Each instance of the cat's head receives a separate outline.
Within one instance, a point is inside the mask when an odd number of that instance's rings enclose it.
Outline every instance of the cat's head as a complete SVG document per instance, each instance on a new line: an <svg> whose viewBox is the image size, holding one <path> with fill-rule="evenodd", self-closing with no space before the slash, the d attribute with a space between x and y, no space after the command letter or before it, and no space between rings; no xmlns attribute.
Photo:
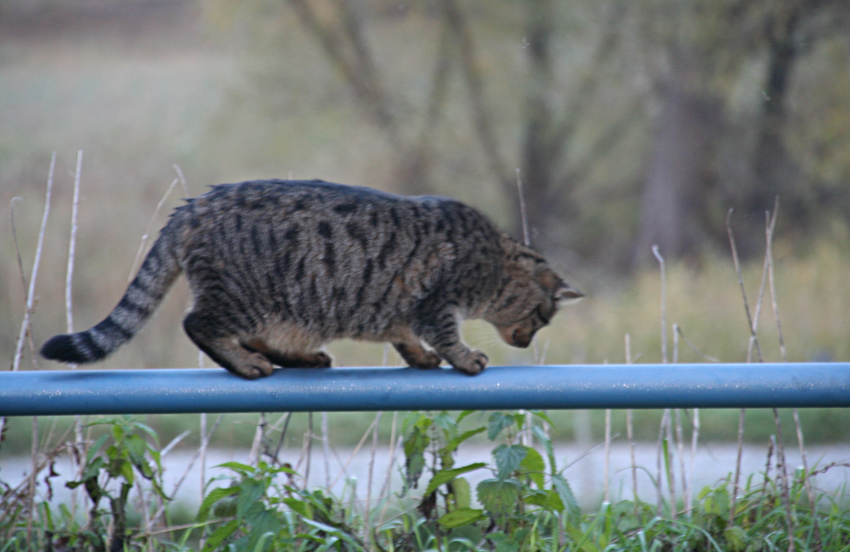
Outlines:
<svg viewBox="0 0 850 552"><path fill-rule="evenodd" d="M536 332L550 323L560 306L579 299L585 295L571 286L562 279L552 270L541 256L529 249L523 247L508 258L505 283L501 291L484 314L483 318L495 326L504 342L512 346L524 348L529 346Z"/></svg>

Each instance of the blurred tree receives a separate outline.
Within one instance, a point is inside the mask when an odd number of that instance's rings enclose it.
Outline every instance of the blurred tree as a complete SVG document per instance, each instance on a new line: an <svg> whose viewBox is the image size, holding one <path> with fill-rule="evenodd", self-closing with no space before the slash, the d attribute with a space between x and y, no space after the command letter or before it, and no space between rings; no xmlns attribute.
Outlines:
<svg viewBox="0 0 850 552"><path fill-rule="evenodd" d="M725 216L729 207L736 208L736 228L742 255L763 250L763 212L781 195L785 224L805 231L832 214L850 212L850 129L850 40L850 4L844 0L679 0L529 1L433 0L419 3L354 0L289 0L286 5L299 23L297 31L319 46L325 73L301 77L327 83L327 73L336 76L363 117L382 135L380 174L369 172L378 185L409 193L447 193L478 202L520 234L516 178L522 178L534 246L567 256L572 267L583 260L622 270L650 259L650 245L659 244L666 257L699 256L705 247L727 248ZM292 26L268 23L282 18L278 2L265 2L248 27L269 26L274 36L292 40ZM284 56L260 51L270 62L266 75L278 71L277 84L292 88L291 67L272 64L296 54L291 45Z"/></svg>
<svg viewBox="0 0 850 552"><path fill-rule="evenodd" d="M398 99L388 97L361 34L365 10L354 9L351 0L330 0L323 4L302 0L289 0L300 20L322 46L328 58L339 68L358 100L396 146L400 163L394 179L407 192L433 189L431 178L433 128L437 123L446 99L447 78L452 66L458 69L465 89L473 132L490 174L509 203L516 203L517 177L523 179L528 218L536 228L536 244L543 249L578 248L565 221L576 215L579 209L571 200L571 189L602 162L641 114L639 98L634 99L616 111L612 119L604 121L580 160L572 161L566 153L577 140L584 121L583 115L603 84L594 68L604 65L617 51L618 21L625 9L617 3L600 10L605 21L596 47L580 76L571 75L569 80L578 82L570 99L562 99L563 78L556 78L558 60L553 52L553 44L560 38L557 23L566 13L552 0L532 0L523 4L525 27L515 30L523 35L525 75L514 87L524 98L525 107L518 125L523 131L518 151L507 155L494 121L500 111L493 108L485 93L485 80L467 16L457 0L435 0L434 11L442 22L440 43L434 69L430 96L421 131L410 138L398 129L408 123L386 106L400 104ZM520 227L520 212L515 208L512 228L518 235ZM320 20L319 11L324 14L326 22Z"/></svg>
<svg viewBox="0 0 850 552"><path fill-rule="evenodd" d="M687 2L648 1L645 15L652 17L660 8L674 23L674 29L652 33L670 63L654 75L660 105L655 142L643 193L641 222L635 252L635 261L648 261L651 244L657 243L667 256L700 255L700 243L725 243L725 226L722 215L730 207L735 207L738 245L744 256L764 250L764 212L772 207L775 196L783 198L783 221L804 233L831 206L815 199L822 184L801 170L801 157L787 145L793 132L787 110L793 101L791 85L795 69L816 44L834 40L839 21L847 21L848 3L831 0L729 1L692 0ZM755 63L760 74L747 89L753 108L735 113L735 94L741 94L740 83ZM846 67L832 66L832 78L847 77ZM844 119L850 114L844 107Z"/></svg>

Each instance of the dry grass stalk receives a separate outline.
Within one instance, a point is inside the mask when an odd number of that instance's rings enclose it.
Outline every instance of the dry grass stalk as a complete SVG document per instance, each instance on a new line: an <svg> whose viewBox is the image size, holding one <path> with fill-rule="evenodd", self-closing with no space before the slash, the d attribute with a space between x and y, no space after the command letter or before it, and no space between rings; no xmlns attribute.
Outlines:
<svg viewBox="0 0 850 552"><path fill-rule="evenodd" d="M626 414L627 436L629 445L632 479L633 497L636 514L638 505L637 476L637 469L635 455L635 445L633 427L633 413L632 409L627 409ZM630 341L630 336L627 332L625 335L625 356L627 365L632 365L632 359Z"/></svg>
<svg viewBox="0 0 850 552"><path fill-rule="evenodd" d="M311 411L308 415L308 429L303 439L304 445L302 449L302 455L305 459L305 467L303 477L303 485L302 489L306 490L311 467L312 451L312 444L314 436L313 429L313 414ZM299 460L299 467L301 463L301 460Z"/></svg>
<svg viewBox="0 0 850 552"><path fill-rule="evenodd" d="M329 442L328 419L328 412L321 412L321 419L322 442L323 452L323 456L325 475L325 488L329 488L330 480L330 459Z"/></svg>
<svg viewBox="0 0 850 552"><path fill-rule="evenodd" d="M30 329L32 312L34 308L35 288L42 250L46 226L49 214L55 168L56 153L51 158L43 215L39 232L31 276L28 287L24 272L14 222L14 198L10 204L10 217L12 225L13 240L15 245L21 279L26 295L26 308L13 359L12 372L19 369L23 351L24 341L29 340L32 364L36 367L35 348ZM27 538L31 541L34 510L34 502L38 462L38 418L33 416L32 443L32 472L29 478L29 485L27 495L28 510L27 523ZM5 418L0 418L0 435L2 435L5 423Z"/></svg>
<svg viewBox="0 0 850 552"><path fill-rule="evenodd" d="M72 212L65 289L66 323L67 334L74 333L73 314L73 279L78 221L79 204L83 151L79 149L77 157L72 204ZM78 415L74 419L74 442L70 448L71 452L70 457L73 471L76 475L76 479L80 479L84 466L79 460L86 457L86 442L82 434L82 417ZM73 515L76 511L78 491L76 487L71 493L71 509ZM78 368L75 362L68 365L72 370Z"/></svg>
<svg viewBox="0 0 850 552"><path fill-rule="evenodd" d="M604 458L603 481L604 486L603 493L603 502L606 504L610 504L610 483L609 479L610 459L611 427L611 409L605 409L605 447Z"/></svg>
<svg viewBox="0 0 850 552"><path fill-rule="evenodd" d="M666 309L666 268L665 261L657 245L652 245L652 253L659 262L661 283L661 349L662 363L666 364L668 362L667 347L667 332Z"/></svg>
<svg viewBox="0 0 850 552"><path fill-rule="evenodd" d="M372 532L370 520L374 466L378 445L379 427L382 411L377 411L375 419L375 427L373 435L367 483L367 490L364 517L364 529L365 533L364 538L368 546L370 543L370 539Z"/></svg>
<svg viewBox="0 0 850 552"><path fill-rule="evenodd" d="M262 442L264 441L265 430L267 423L265 412L261 412L259 418L252 443L249 453L248 464L252 466L257 466L258 464Z"/></svg>
<svg viewBox="0 0 850 552"><path fill-rule="evenodd" d="M684 442L681 418L681 409L677 408L675 411L675 417L677 448L681 475L683 499L685 511L690 510L690 501L688 480L685 466L684 455ZM679 337L681 334L678 324L673 324L673 363L677 364L679 360Z"/></svg>
<svg viewBox="0 0 850 552"><path fill-rule="evenodd" d="M20 256L14 222L13 209L15 198L10 205L10 213L13 237L18 254L19 266L21 273L21 277L26 289L26 308L13 360L12 371L18 371L20 364L24 343L29 333L31 318L34 306L36 281L41 257L46 226L49 215L55 169L56 153L52 155L47 185L43 215L39 232L31 276L28 287L27 287ZM32 354L32 362L36 364L35 349L31 335L28 336Z"/></svg>
<svg viewBox="0 0 850 552"><path fill-rule="evenodd" d="M777 466L779 473L779 481L789 536L794 534L794 524L791 515L791 508L787 470L779 413L777 408L772 408L777 431L776 440ZM727 226L733 257L750 329L750 341L757 355L759 363L764 361L757 339L757 319L751 317L733 233L731 226L731 215L734 210L730 209L727 215ZM740 458L742 446L743 422L743 409L739 425L739 458L735 478L734 489L730 511L730 521L734 517L740 474ZM769 272L771 253L766 253L761 287L756 312L759 313ZM789 538L789 552L794 552L795 546L793 538ZM772 225L768 224L768 231L772 236L773 229ZM772 245L772 239L768 239L768 245Z"/></svg>
<svg viewBox="0 0 850 552"><path fill-rule="evenodd" d="M773 236L779 208L779 198L776 197L774 207L774 211L772 217L767 213L766 235L768 276L772 308L777 329L781 357L783 362L788 362L788 358L780 318L776 291L772 250ZM795 406L792 410L804 473L804 483L810 508L814 511L816 507L816 503L810 477L804 440L798 409ZM816 518L813 518L816 550L822 549L820 543L821 539L819 525Z"/></svg>
<svg viewBox="0 0 850 552"><path fill-rule="evenodd" d="M376 426L376 420L373 420L369 427L367 429L354 449L348 459L342 467L340 472L327 489L330 489L337 484L337 483L343 475L347 475L346 470L368 437L375 428Z"/></svg>
<svg viewBox="0 0 850 552"><path fill-rule="evenodd" d="M140 245L130 271L128 278L128 282L132 281L138 271L139 265L146 251L150 235L154 228L154 224L159 213L173 189L181 179L174 179L158 203L142 237Z"/></svg>

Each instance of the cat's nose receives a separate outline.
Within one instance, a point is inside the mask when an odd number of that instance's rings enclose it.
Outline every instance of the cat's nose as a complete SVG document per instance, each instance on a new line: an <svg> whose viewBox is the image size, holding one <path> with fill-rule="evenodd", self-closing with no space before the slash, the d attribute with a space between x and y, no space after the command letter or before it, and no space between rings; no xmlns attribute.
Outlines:
<svg viewBox="0 0 850 552"><path fill-rule="evenodd" d="M512 345L519 348L527 348L530 344L533 336L529 333L527 333L518 328L513 332L512 337Z"/></svg>

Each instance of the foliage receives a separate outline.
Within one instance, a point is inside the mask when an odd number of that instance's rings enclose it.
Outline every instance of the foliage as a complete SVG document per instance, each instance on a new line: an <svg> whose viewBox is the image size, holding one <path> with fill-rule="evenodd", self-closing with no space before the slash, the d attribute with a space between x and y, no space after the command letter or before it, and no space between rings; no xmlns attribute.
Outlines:
<svg viewBox="0 0 850 552"><path fill-rule="evenodd" d="M202 550L206 551L331 550L345 551L382 550L514 551L691 550L748 552L788 549L791 539L797 549L843 550L850 537L850 512L843 496L818 496L818 510L810 510L805 493L805 480L818 473L799 470L789 480L790 512L783 506L781 478L750 476L736 501L731 499L728 479L701 491L690 508L665 502L660 507L639 501L604 502L597 512L581 512L544 428L551 421L544 412L532 412L535 423L529 426L526 415L516 412L466 413L410 413L405 423L405 489L389 506L393 515L384 520L387 502L365 513L351 497L333 497L323 490L301 489L299 476L289 465L273 465L260 461L254 466L231 461L220 466L230 474L211 480L194 522L179 528L166 526L158 531L145 530L129 507L131 488L149 487L142 500L143 508L152 508L161 498L166 508L171 500L162 490L160 457L155 435L146 425L127 417L99 421L111 430L90 446L80 477L66 485L85 489L90 505L87 521L81 522L65 504L53 505L44 500L30 513L23 496L0 481L0 552L39 550ZM492 462L456 466L456 453L463 442L483 433L493 442ZM480 470L490 473L473 491L465 475ZM479 420L472 429L461 431L459 423L467 418Z"/></svg>

